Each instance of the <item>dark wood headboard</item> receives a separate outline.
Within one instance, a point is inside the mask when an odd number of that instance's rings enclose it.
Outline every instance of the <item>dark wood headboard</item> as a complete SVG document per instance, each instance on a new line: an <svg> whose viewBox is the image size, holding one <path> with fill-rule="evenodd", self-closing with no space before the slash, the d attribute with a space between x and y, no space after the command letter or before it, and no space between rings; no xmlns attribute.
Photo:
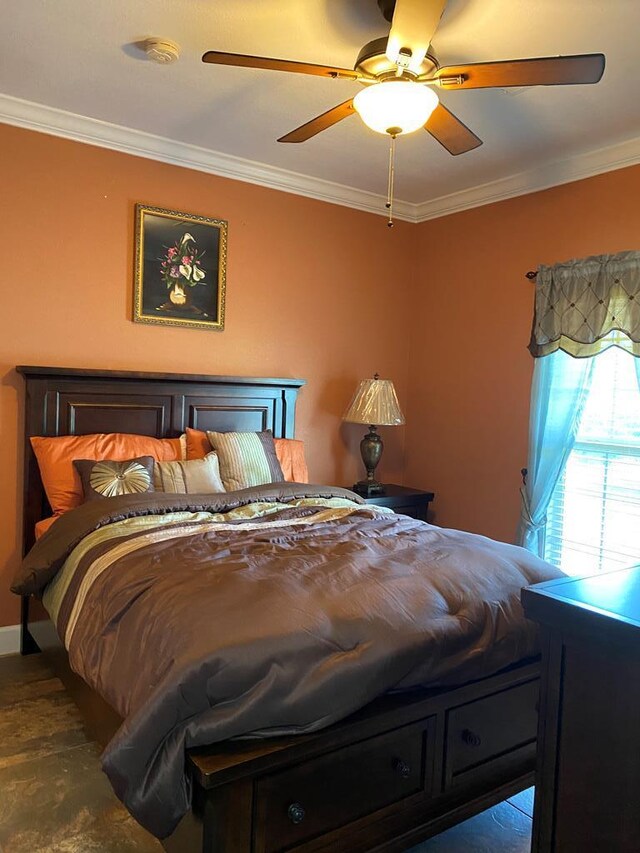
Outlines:
<svg viewBox="0 0 640 853"><path fill-rule="evenodd" d="M296 397L305 380L96 370L85 370L49 367L17 366L17 370L26 380L24 460L23 547L26 553L33 543L35 522L51 514L29 439L35 435L53 436L119 432L142 434L161 438L179 436L187 427L220 431L248 431L271 429L275 437L293 438L294 434Z"/></svg>

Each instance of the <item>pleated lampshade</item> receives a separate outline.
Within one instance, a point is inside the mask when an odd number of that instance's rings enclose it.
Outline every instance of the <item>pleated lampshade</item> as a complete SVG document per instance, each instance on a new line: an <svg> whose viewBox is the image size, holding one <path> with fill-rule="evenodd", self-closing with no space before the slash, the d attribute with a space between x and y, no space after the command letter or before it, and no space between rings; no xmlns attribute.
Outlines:
<svg viewBox="0 0 640 853"><path fill-rule="evenodd" d="M406 421L400 408L396 392L392 381L375 377L361 381L342 419L347 422L380 426L386 426L403 425Z"/></svg>

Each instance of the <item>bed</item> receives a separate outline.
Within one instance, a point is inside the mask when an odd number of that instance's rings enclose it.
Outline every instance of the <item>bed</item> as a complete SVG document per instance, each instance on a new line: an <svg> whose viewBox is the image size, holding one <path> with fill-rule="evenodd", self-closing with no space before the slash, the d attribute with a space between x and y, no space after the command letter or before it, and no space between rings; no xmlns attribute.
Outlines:
<svg viewBox="0 0 640 853"><path fill-rule="evenodd" d="M191 810L163 841L166 850L218 853L272 853L276 851L400 851L532 784L536 745L539 665L529 646L523 645L524 658L488 676L480 666L477 678L467 675L452 686L387 692L327 726L308 726L303 734L282 730L277 737L223 739L189 748L184 760ZM33 544L35 524L50 513L30 443L29 437L121 432L159 437L178 436L187 427L220 431L271 429L275 437L293 438L296 398L302 380L69 370L57 368L19 367L26 381L24 529L25 553ZM22 651L46 653L81 709L90 731L103 744L108 744L123 722L119 712L70 669L68 655L46 613L26 595L22 605ZM378 522L400 538L426 535L417 522L397 516ZM286 487L284 501L313 495L314 487ZM375 522L355 505L359 535Z"/></svg>

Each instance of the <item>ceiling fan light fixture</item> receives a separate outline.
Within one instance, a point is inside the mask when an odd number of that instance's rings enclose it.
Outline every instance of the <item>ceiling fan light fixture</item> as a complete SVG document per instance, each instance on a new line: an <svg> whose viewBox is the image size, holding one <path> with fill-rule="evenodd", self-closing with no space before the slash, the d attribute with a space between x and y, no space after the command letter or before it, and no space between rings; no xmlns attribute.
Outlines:
<svg viewBox="0 0 640 853"><path fill-rule="evenodd" d="M437 93L423 84L404 80L390 80L368 86L360 91L354 98L353 105L365 124L373 130L382 134L391 133L398 135L410 133L423 127L438 104L439 100Z"/></svg>

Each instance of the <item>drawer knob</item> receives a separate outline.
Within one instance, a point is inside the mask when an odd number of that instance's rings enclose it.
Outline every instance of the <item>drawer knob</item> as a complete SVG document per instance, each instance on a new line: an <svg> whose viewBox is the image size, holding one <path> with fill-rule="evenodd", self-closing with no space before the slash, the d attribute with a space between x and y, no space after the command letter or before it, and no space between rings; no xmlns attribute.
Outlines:
<svg viewBox="0 0 640 853"><path fill-rule="evenodd" d="M293 824L300 824L304 819L306 815L305 810L301 804L296 802L289 805L287 812L289 818Z"/></svg>
<svg viewBox="0 0 640 853"><path fill-rule="evenodd" d="M470 746L476 747L481 745L482 742L481 737L469 729L464 729L462 732L461 737L464 743Z"/></svg>
<svg viewBox="0 0 640 853"><path fill-rule="evenodd" d="M403 779L409 778L411 774L411 767L405 762L401 759L397 758L394 762L394 768Z"/></svg>

